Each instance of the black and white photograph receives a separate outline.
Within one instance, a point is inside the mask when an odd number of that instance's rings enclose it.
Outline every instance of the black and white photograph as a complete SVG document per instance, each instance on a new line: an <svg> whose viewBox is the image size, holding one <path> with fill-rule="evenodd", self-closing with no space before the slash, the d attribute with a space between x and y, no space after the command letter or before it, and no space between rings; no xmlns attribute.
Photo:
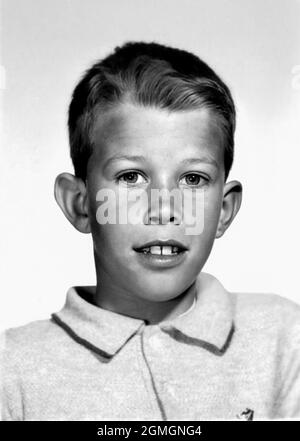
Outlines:
<svg viewBox="0 0 300 441"><path fill-rule="evenodd" d="M0 4L0 208L0 281L0 388L1 424L6 421L92 421L98 424L97 436L135 436L178 435L200 436L200 424L207 421L300 421L300 286L299 282L300 214L299 184L300 144L300 0L2 0ZM135 431L129 423L151 422L166 431Z"/></svg>

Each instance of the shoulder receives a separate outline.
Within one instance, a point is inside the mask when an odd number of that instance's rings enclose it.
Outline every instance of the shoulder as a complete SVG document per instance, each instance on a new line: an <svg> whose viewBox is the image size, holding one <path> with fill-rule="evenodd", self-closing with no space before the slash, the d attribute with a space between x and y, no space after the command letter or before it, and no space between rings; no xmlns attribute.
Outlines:
<svg viewBox="0 0 300 441"><path fill-rule="evenodd" d="M59 347L65 337L59 326L58 326L50 319L45 319L32 322L22 326L5 330L2 334L1 342L2 341L3 358L6 363L17 365L24 366L30 362L34 363L40 353L41 354L51 352L51 348Z"/></svg>
<svg viewBox="0 0 300 441"><path fill-rule="evenodd" d="M52 320L48 319L33 322L19 327L9 329L1 333L0 341L1 345L0 357L1 371L1 412L3 420L14 420L23 419L23 386L20 384L34 383L35 373L46 364L54 347L58 348L62 347L61 340L64 336L59 327Z"/></svg>
<svg viewBox="0 0 300 441"><path fill-rule="evenodd" d="M50 318L48 319L34 321L18 327L8 329L4 331L5 341L7 345L12 346L19 345L24 346L35 346L36 344L40 344L46 340L53 339L60 334L56 332L58 328L54 322Z"/></svg>
<svg viewBox="0 0 300 441"><path fill-rule="evenodd" d="M242 311L261 313L262 315L278 313L282 316L299 315L300 313L300 305L282 296L277 294L267 293L239 293L233 292L229 294L239 310Z"/></svg>
<svg viewBox="0 0 300 441"><path fill-rule="evenodd" d="M241 324L243 323L258 329L265 328L272 329L287 334L300 335L300 305L288 299L276 294L250 293L229 293L234 307L234 313L236 321Z"/></svg>
<svg viewBox="0 0 300 441"><path fill-rule="evenodd" d="M300 401L299 397L300 389L300 306L294 302L278 295L270 294L245 294L231 293L231 297L234 311L237 335L241 337L242 347L241 351L249 353L258 368L254 378L262 377L267 374L272 381L273 407L273 418L300 418Z"/></svg>

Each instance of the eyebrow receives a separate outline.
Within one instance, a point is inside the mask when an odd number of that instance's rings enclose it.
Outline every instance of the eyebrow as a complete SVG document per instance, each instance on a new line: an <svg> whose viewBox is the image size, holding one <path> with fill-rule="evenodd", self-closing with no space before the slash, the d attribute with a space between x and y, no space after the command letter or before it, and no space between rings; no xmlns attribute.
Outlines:
<svg viewBox="0 0 300 441"><path fill-rule="evenodd" d="M105 162L104 167L105 168L111 164L112 163L121 160L135 161L146 162L146 158L144 156L138 155L122 155L118 154L113 157L110 158ZM219 168L219 166L218 162L214 159L210 157L200 157L198 158L187 158L180 162L180 164L186 165L199 164L205 163L211 165L212 165L217 168Z"/></svg>
<svg viewBox="0 0 300 441"><path fill-rule="evenodd" d="M106 162L105 160L104 168L106 168L112 163L121 160L138 161L145 162L146 160L147 159L143 156L139 155L122 155L118 154L113 157L109 158Z"/></svg>
<svg viewBox="0 0 300 441"><path fill-rule="evenodd" d="M188 158L182 161L181 164L189 165L192 164L200 164L205 163L211 165L212 165L217 168L219 168L219 166L218 162L214 159L210 157L203 157L199 158Z"/></svg>

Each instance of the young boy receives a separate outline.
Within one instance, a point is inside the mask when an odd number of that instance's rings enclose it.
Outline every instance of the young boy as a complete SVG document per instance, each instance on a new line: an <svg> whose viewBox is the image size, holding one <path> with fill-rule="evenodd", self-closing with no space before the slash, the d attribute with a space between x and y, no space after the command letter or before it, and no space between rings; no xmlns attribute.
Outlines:
<svg viewBox="0 0 300 441"><path fill-rule="evenodd" d="M241 183L227 180L233 158L235 110L230 91L210 67L190 53L153 43L127 43L87 71L75 89L69 109L69 129L71 153L76 175L62 172L55 181L55 197L64 214L76 229L83 233L91 233L93 238L97 286L70 287L64 307L49 319L6 331L2 359L2 417L6 420L165 420L248 419L300 418L300 307L276 295L228 293L214 277L202 272L215 240L223 235L239 210L242 192ZM151 198L160 191L168 197ZM196 229L191 228L190 218L197 222Z"/></svg>

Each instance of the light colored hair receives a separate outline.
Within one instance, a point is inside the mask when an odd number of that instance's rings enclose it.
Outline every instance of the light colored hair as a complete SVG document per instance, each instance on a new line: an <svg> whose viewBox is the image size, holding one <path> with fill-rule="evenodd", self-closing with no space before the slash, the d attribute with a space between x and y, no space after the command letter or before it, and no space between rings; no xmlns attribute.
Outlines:
<svg viewBox="0 0 300 441"><path fill-rule="evenodd" d="M114 53L93 65L84 75L75 88L69 108L69 115L68 124L71 156L75 171L75 175L85 180L88 160L93 150L93 128L95 119L100 114L125 101L129 101L140 106L150 106L173 111L195 110L204 106L212 110L220 123L224 137L224 158L225 180L228 175L233 162L235 119L235 109L232 97L228 88L209 66L197 57L188 52L154 43L137 43L131 42L115 49Z"/></svg>

